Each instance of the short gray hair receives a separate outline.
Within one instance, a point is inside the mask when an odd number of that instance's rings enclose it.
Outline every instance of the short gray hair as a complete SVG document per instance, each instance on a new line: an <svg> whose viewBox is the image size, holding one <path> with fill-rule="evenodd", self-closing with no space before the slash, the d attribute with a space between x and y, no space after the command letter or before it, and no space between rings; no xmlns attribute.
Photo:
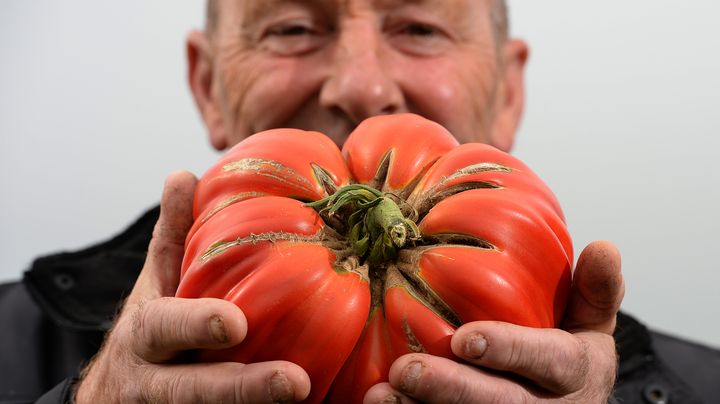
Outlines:
<svg viewBox="0 0 720 404"><path fill-rule="evenodd" d="M505 0L491 0L492 4L490 17L496 41L501 44L509 38L509 21L507 5Z"/></svg>
<svg viewBox="0 0 720 404"><path fill-rule="evenodd" d="M500 44L507 40L509 36L509 21L506 0L491 0L491 11L490 18L493 28L493 32L496 42ZM206 9L206 30L210 35L216 29L219 17L219 9L218 0L207 0Z"/></svg>
<svg viewBox="0 0 720 404"><path fill-rule="evenodd" d="M210 33L214 32L217 26L218 21L219 17L218 2L217 0L207 0L206 7L206 32Z"/></svg>

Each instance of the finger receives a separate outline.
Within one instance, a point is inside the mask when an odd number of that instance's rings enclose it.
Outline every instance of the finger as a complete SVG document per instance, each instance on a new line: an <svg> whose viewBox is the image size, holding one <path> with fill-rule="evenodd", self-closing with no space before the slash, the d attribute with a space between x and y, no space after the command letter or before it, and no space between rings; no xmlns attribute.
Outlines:
<svg viewBox="0 0 720 404"><path fill-rule="evenodd" d="M298 366L288 362L274 361L246 365L235 363L210 363L153 367L140 385L137 394L138 401L147 402L190 403L215 403L219 402L240 403L262 403L295 402L305 399L310 391L310 380L306 372Z"/></svg>
<svg viewBox="0 0 720 404"><path fill-rule="evenodd" d="M451 348L456 355L475 365L500 371L506 371L526 378L538 385L554 393L565 394L575 392L584 386L587 380L590 361L587 342L564 331L556 329L540 329L524 327L502 322L475 322L465 324L456 331L451 340Z"/></svg>
<svg viewBox="0 0 720 404"><path fill-rule="evenodd" d="M506 402L510 403L529 402L532 395L520 385L498 376L445 358L422 354L409 354L398 358L391 367L389 374L390 384L399 391L421 402L430 403L489 403Z"/></svg>
<svg viewBox="0 0 720 404"><path fill-rule="evenodd" d="M619 252L612 243L605 241L597 241L588 245L580 255L574 275L573 284L568 304L562 325L563 330L593 330L611 334L615 326L616 316L624 295L624 282L621 270L621 260Z"/></svg>
<svg viewBox="0 0 720 404"><path fill-rule="evenodd" d="M415 404L418 402L395 389L388 383L379 383L369 389L364 398L363 403L366 404Z"/></svg>
<svg viewBox="0 0 720 404"><path fill-rule="evenodd" d="M245 338L247 330L247 321L241 310L233 303L219 299L205 298L197 299L161 298L140 303L134 310L130 330L131 349L138 356L149 362L159 363L173 358L177 352L194 349L220 349L237 345Z"/></svg>
<svg viewBox="0 0 720 404"><path fill-rule="evenodd" d="M192 211L193 194L197 181L194 175L188 172L174 172L167 177L161 200L160 215L153 231L153 235L148 248L148 253L144 267L128 300L128 304L136 303L141 300L174 295L177 288L183 255L185 238L193 222Z"/></svg>

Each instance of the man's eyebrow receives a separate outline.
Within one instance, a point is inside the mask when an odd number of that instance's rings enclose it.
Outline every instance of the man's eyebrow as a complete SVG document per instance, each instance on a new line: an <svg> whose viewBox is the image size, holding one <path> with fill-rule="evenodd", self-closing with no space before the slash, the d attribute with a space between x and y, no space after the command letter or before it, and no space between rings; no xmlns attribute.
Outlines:
<svg viewBox="0 0 720 404"><path fill-rule="evenodd" d="M255 17L270 14L282 5L295 4L305 7L324 10L334 9L336 5L334 0L242 0L243 15Z"/></svg>
<svg viewBox="0 0 720 404"><path fill-rule="evenodd" d="M429 5L436 6L447 5L447 0L374 0L373 3L376 6L384 8L393 8L405 5Z"/></svg>
<svg viewBox="0 0 720 404"><path fill-rule="evenodd" d="M374 5L379 6L385 8L391 7L395 7L408 4L418 4L425 3L427 0L374 0Z"/></svg>
<svg viewBox="0 0 720 404"><path fill-rule="evenodd" d="M259 21L259 19L273 14L280 8L287 5L295 5L305 9L310 9L319 14L334 15L340 10L348 10L357 0L234 0L240 3L242 18L242 27L247 28L255 26ZM442 16L457 21L463 20L465 7L458 7L460 4L446 0L371 0L372 7L378 10L390 10L400 8L404 6L417 6L430 9ZM464 0L468 1L489 1L487 0Z"/></svg>
<svg viewBox="0 0 720 404"><path fill-rule="evenodd" d="M405 6L418 6L432 10L444 17L456 20L461 19L466 16L463 11L468 7L457 7L460 6L457 2L450 2L447 0L374 0L373 5L379 9L384 9L389 10ZM488 1L486 0L467 0L470 1Z"/></svg>

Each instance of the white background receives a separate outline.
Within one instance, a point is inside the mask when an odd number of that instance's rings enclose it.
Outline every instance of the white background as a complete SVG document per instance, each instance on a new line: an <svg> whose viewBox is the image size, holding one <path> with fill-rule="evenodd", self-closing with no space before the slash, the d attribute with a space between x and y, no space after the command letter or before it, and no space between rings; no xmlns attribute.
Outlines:
<svg viewBox="0 0 720 404"><path fill-rule="evenodd" d="M624 308L658 329L720 347L720 265L715 254L720 248L720 113L720 25L716 23L720 3L704 0L510 1L513 33L531 43L531 58L527 74L528 103L515 151L550 184L563 204L578 252L591 239L611 239L621 248L627 287ZM188 29L202 26L203 1L3 0L0 11L0 281L18 278L36 255L79 248L113 235L158 200L165 174L176 169L188 169L200 175L217 157L207 142L186 85L183 40Z"/></svg>

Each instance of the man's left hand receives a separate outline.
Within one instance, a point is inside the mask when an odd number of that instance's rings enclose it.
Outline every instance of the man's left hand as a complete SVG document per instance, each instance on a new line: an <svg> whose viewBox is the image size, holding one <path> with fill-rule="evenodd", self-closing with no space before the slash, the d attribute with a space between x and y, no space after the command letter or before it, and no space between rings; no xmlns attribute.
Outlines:
<svg viewBox="0 0 720 404"><path fill-rule="evenodd" d="M612 244L605 242L594 242L589 245L580 256L574 276L570 299L561 329L535 329L500 322L482 321L465 324L457 330L451 341L452 351L467 364L463 364L448 359L422 354L409 354L396 359L389 372L389 383L379 384L370 389L365 397L365 403L387 402L468 403L498 403L571 402L594 403L607 402L615 381L617 360L612 333L615 327L616 315L624 294L624 284L620 269L620 255Z"/></svg>

